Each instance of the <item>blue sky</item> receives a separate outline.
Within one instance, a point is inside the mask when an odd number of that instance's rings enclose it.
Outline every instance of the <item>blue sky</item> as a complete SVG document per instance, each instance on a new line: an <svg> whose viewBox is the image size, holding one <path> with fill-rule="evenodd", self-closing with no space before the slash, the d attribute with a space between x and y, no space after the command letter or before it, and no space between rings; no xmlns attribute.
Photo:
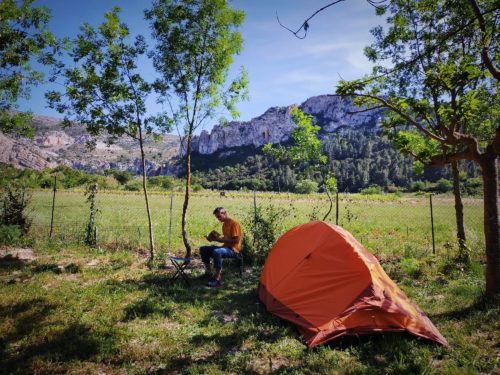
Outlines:
<svg viewBox="0 0 500 375"><path fill-rule="evenodd" d="M368 30L383 22L383 18L376 16L373 8L364 0L347 0L331 7L315 16L311 21L307 38L302 40L296 38L276 22L276 11L281 21L292 29L298 28L304 20L330 2L321 0L232 0L231 5L246 12L246 20L241 29L244 40L244 50L235 60L234 69L238 69L242 64L248 70L250 83L250 101L241 103L238 107L241 113L240 120L246 121L258 116L273 106L284 106L302 102L311 96L333 93L339 78L350 79L357 78L370 71L370 64L363 55L363 48L369 44L372 38ZM35 5L43 5L51 9L52 17L49 28L58 36L75 36L84 21L96 25L102 22L104 13L117 4L122 10L122 20L128 24L133 34L142 34L149 37L148 23L143 19L143 10L151 5L149 1L120 0L88 0L84 1L66 0L35 0ZM20 103L21 109L28 109L37 114L60 117L56 112L46 107L43 94L50 86L43 85L33 89L31 99ZM149 65L143 65L143 73L146 77L155 75ZM151 112L156 112L155 103L151 102ZM206 128L210 128L218 121L214 119Z"/></svg>

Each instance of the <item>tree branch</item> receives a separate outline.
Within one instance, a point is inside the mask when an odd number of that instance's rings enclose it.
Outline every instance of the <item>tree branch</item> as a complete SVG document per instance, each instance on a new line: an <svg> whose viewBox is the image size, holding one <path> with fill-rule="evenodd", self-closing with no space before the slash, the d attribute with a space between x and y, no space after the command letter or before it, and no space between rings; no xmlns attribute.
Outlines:
<svg viewBox="0 0 500 375"><path fill-rule="evenodd" d="M280 20L277 11L276 13L276 17L278 22L280 26L292 33L296 37L299 39L305 39L309 26L308 21L309 21L315 16L322 11L328 8L329 7L346 0L337 0L321 8L315 12L308 18L304 21L302 25L295 31L294 31L287 27L282 24ZM299 36L298 34L302 29L304 30L304 34L303 36Z"/></svg>

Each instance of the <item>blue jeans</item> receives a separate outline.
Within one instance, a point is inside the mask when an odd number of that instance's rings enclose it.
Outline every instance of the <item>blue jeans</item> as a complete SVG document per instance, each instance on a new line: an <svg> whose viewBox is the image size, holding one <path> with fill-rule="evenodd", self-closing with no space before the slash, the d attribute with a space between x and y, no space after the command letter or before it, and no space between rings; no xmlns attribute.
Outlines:
<svg viewBox="0 0 500 375"><path fill-rule="evenodd" d="M234 258L236 255L232 248L217 246L213 245L204 246L200 247L200 255L202 260L204 264L209 265L210 263L210 258L214 258L214 268L218 269L222 269L222 258Z"/></svg>

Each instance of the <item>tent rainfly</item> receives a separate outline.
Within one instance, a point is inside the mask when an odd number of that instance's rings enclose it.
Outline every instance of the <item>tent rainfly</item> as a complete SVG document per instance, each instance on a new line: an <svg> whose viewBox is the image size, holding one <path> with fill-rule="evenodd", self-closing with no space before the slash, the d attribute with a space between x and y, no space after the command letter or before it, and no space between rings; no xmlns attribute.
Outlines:
<svg viewBox="0 0 500 375"><path fill-rule="evenodd" d="M259 282L259 297L269 312L297 325L300 331L304 336L309 347L313 347L346 335L365 334L406 331L412 334L448 346L447 342L423 311L407 297L387 275L380 265L376 257L367 251L349 232L338 226L321 221L313 221L293 228L280 237L271 250L266 260Z"/></svg>

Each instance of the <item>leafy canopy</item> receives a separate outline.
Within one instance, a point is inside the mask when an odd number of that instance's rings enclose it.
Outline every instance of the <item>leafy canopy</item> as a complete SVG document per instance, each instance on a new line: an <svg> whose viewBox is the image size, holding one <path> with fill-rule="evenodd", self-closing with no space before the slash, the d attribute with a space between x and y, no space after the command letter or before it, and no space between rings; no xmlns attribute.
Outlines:
<svg viewBox="0 0 500 375"><path fill-rule="evenodd" d="M115 141L119 136L126 135L138 140L138 133L144 131L149 134L154 134L170 131L171 123L165 113L154 116L147 114L146 100L152 92L152 85L141 76L137 64L138 59L147 52L147 47L144 37L138 35L131 42L129 28L119 20L119 8L115 7L112 11L105 14L105 21L96 29L89 24L85 23L75 41L70 55L75 63L75 67L69 67L64 70L66 93L52 91L46 94L50 107L55 108L58 112L66 114L65 123L69 126L72 121L85 125L89 133L94 136L103 132L107 133L109 142Z"/></svg>
<svg viewBox="0 0 500 375"><path fill-rule="evenodd" d="M183 119L186 134L189 134L207 119L213 117L219 107L225 108L233 118L240 115L235 106L240 100L248 98L248 75L242 67L239 75L227 84L229 77L229 71L233 61L233 56L241 52L243 42L241 34L236 30L244 21L244 12L230 8L226 0L194 0L182 1L158 0L153 3L153 7L145 12L146 18L150 20L156 47L152 54L154 65L161 77L154 85L164 96L163 101L168 102L177 119Z"/></svg>
<svg viewBox="0 0 500 375"><path fill-rule="evenodd" d="M26 136L33 136L33 130L29 123L32 114L15 112L17 100L21 98L29 98L31 86L43 83L43 74L32 67L32 60L34 59L43 64L55 64L54 54L58 51L59 43L48 29L48 24L50 17L50 11L45 7L32 7L33 0L1 0L0 5L0 131L7 133L15 133Z"/></svg>

